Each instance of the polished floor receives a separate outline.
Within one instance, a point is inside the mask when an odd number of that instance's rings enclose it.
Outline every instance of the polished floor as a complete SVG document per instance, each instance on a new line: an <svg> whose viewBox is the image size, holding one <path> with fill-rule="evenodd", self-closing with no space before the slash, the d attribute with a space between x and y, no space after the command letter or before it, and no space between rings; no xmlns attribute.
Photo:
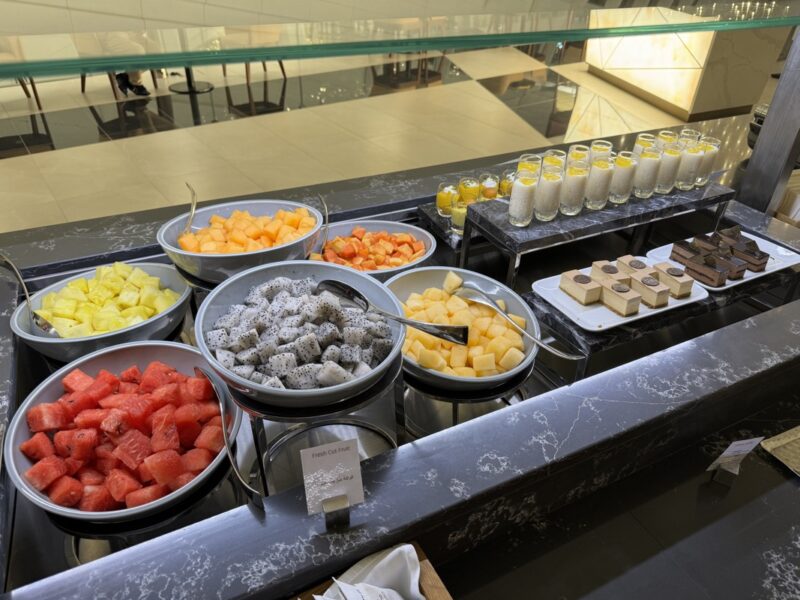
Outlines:
<svg viewBox="0 0 800 600"><path fill-rule="evenodd" d="M440 55L428 54L427 71L418 75L416 57L367 56L287 61L285 81L276 63L251 64L252 82L246 85L244 65L228 65L225 77L220 66L196 69L196 77L217 86L211 93L192 98L168 92L168 84L180 80L176 73L158 81L157 90L148 75L144 80L154 95L148 99L128 98L117 103L106 75L88 77L86 93L81 93L77 78L37 82L43 112L15 84L0 88L0 208L6 217L0 222L2 232L187 203L186 180L193 184L201 199L215 199L429 166L638 131L680 126L682 121L589 74L575 49L562 55L558 66L551 67L517 48L505 47ZM746 135L748 116L703 123L701 128L741 147L740 158L747 157Z"/></svg>

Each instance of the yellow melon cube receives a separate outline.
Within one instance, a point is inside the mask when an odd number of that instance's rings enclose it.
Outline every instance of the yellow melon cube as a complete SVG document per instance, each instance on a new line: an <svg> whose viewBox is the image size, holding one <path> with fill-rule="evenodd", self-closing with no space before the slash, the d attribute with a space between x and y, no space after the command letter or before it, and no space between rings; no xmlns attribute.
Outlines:
<svg viewBox="0 0 800 600"><path fill-rule="evenodd" d="M485 350L482 346L478 345L479 346L469 347L468 352L467 365L472 366L475 357L485 354Z"/></svg>
<svg viewBox="0 0 800 600"><path fill-rule="evenodd" d="M448 316L436 316L432 321L433 323L441 325L450 325L450 320Z"/></svg>
<svg viewBox="0 0 800 600"><path fill-rule="evenodd" d="M424 332L419 332L418 338L424 347L430 350L438 350L441 344L439 339L431 335Z"/></svg>
<svg viewBox="0 0 800 600"><path fill-rule="evenodd" d="M491 342L491 338L490 338L486 336L480 336L479 341L478 339L478 344L484 347L485 347Z"/></svg>
<svg viewBox="0 0 800 600"><path fill-rule="evenodd" d="M475 346L480 344L481 334L479 331L470 325L468 331L468 339L467 346Z"/></svg>
<svg viewBox="0 0 800 600"><path fill-rule="evenodd" d="M500 360L498 364L506 370L510 370L517 366L524 360L525 356L523 352L516 348L513 347L508 349Z"/></svg>
<svg viewBox="0 0 800 600"><path fill-rule="evenodd" d="M493 308L483 305L477 305L481 316L490 317L490 318L495 316L496 312Z"/></svg>
<svg viewBox="0 0 800 600"><path fill-rule="evenodd" d="M520 350L524 350L524 342L522 336L516 331L512 329L508 329L503 333L503 337L507 338L512 342L512 346Z"/></svg>
<svg viewBox="0 0 800 600"><path fill-rule="evenodd" d="M492 323L486 331L485 334L487 338L493 339L497 337L503 336L503 335L507 328L504 324L498 323Z"/></svg>
<svg viewBox="0 0 800 600"><path fill-rule="evenodd" d="M458 376L465 377L469 377L473 378L477 376L475 370L470 367L454 367L453 369Z"/></svg>
<svg viewBox="0 0 800 600"><path fill-rule="evenodd" d="M491 353L487 353L485 354L474 357L472 363L472 367L478 372L482 371L495 370L495 355Z"/></svg>
<svg viewBox="0 0 800 600"><path fill-rule="evenodd" d="M438 317L447 317L449 313L446 305L442 302L432 302L426 309L427 314L432 323Z"/></svg>
<svg viewBox="0 0 800 600"><path fill-rule="evenodd" d="M527 323L525 318L515 314L509 312L508 316L520 327L524 329L526 329Z"/></svg>
<svg viewBox="0 0 800 600"><path fill-rule="evenodd" d="M451 368L449 366L445 366L442 372L448 375L453 376L457 376L456 372Z"/></svg>
<svg viewBox="0 0 800 600"><path fill-rule="evenodd" d="M402 346L401 350L403 354L406 354L410 348L412 344L413 340L406 338Z"/></svg>
<svg viewBox="0 0 800 600"><path fill-rule="evenodd" d="M478 317L471 323L470 327L476 329L480 334L484 334L490 326L492 322L491 318L487 317Z"/></svg>
<svg viewBox="0 0 800 600"><path fill-rule="evenodd" d="M487 377L496 375L500 374L500 371L496 369L492 369L490 370L476 370L476 373L477 377Z"/></svg>
<svg viewBox="0 0 800 600"><path fill-rule="evenodd" d="M486 352L494 355L496 363L500 361L510 347L512 347L512 343L509 339L502 336L498 336L490 341L485 347Z"/></svg>
<svg viewBox="0 0 800 600"><path fill-rule="evenodd" d="M426 349L424 345L416 338L412 343L410 351L411 352L418 357L422 351Z"/></svg>
<svg viewBox="0 0 800 600"><path fill-rule="evenodd" d="M469 310L465 309L453 314L450 319L451 324L456 325L464 325L469 326L474 321L475 317Z"/></svg>
<svg viewBox="0 0 800 600"><path fill-rule="evenodd" d="M428 288L423 292L422 296L426 299L433 301L440 301L444 300L442 290L435 288Z"/></svg>
<svg viewBox="0 0 800 600"><path fill-rule="evenodd" d="M467 360L468 350L468 346L454 345L450 353L449 364L453 368L466 366Z"/></svg>
<svg viewBox="0 0 800 600"><path fill-rule="evenodd" d="M447 274L443 283L443 288L446 292L451 294L457 289L462 286L463 280L460 276L450 270Z"/></svg>
<svg viewBox="0 0 800 600"><path fill-rule="evenodd" d="M453 314L466 309L468 310L470 307L464 300L457 296L451 296L446 303L446 308L449 314Z"/></svg>
<svg viewBox="0 0 800 600"><path fill-rule="evenodd" d="M439 371L443 370L447 365L444 359L438 351L423 349L419 357L419 363L422 367Z"/></svg>

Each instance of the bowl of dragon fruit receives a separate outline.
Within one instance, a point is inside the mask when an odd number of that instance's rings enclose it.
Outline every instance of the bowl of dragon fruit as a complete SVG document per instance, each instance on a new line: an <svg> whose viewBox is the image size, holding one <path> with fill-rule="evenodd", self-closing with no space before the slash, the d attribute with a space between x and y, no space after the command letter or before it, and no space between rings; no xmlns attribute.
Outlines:
<svg viewBox="0 0 800 600"><path fill-rule="evenodd" d="M252 268L217 286L207 297L196 315L196 336L199 349L215 370L230 386L250 399L281 407L311 407L329 405L355 396L379 380L398 357L405 335L404 327L373 312L365 312L328 292L316 293L316 283L330 278L354 286L376 307L394 314L401 314L401 305L385 286L370 276L339 265L310 261L288 261Z"/></svg>

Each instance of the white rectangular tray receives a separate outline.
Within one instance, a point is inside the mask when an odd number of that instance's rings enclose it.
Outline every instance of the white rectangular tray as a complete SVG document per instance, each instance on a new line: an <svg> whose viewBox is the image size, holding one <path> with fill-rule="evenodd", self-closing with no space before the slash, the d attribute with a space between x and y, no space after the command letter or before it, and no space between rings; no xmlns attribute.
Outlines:
<svg viewBox="0 0 800 600"><path fill-rule="evenodd" d="M783 269L800 264L800 254L787 249L763 238L743 232L742 236L755 240L761 250L767 252L770 256L764 271L760 272L746 271L742 279L734 280L727 279L725 286L713 287L698 281L698 284L711 291L719 292ZM667 261L682 269L685 267L676 261L670 259L672 243L652 250L647 253L647 258L656 263Z"/></svg>
<svg viewBox="0 0 800 600"><path fill-rule="evenodd" d="M708 291L697 285L693 285L691 294L687 298L677 299L670 297L666 306L658 308L650 308L642 303L637 314L626 317L622 317L599 302L586 306L582 305L560 289L559 285L561 274L536 281L532 285L533 291L559 310L581 328L590 331L604 331L621 325L625 325L681 306L702 300L708 296ZM651 266L658 261L650 261L643 257L635 257ZM580 270L580 272L589 275L591 271L591 266Z"/></svg>

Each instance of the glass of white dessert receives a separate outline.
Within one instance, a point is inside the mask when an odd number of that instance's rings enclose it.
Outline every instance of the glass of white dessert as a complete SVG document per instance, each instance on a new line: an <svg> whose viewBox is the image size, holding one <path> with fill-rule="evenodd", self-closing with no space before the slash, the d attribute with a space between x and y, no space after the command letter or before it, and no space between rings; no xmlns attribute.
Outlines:
<svg viewBox="0 0 800 600"><path fill-rule="evenodd" d="M655 146L644 149L640 154L637 167L635 172L633 184L633 193L636 198L645 199L652 197L655 187L662 156L661 150Z"/></svg>
<svg viewBox="0 0 800 600"><path fill-rule="evenodd" d="M499 180L494 174L488 173L484 173L479 176L479 201L486 201L496 199L498 196Z"/></svg>
<svg viewBox="0 0 800 600"><path fill-rule="evenodd" d="M451 231L458 235L463 235L464 231L464 226L467 212L467 208L469 203L458 194L452 197L451 208Z"/></svg>
<svg viewBox="0 0 800 600"><path fill-rule="evenodd" d="M534 205L537 187L539 172L535 173L529 170L520 170L517 173L513 184L509 201L509 223L514 226L519 227L526 227L531 223L534 212Z"/></svg>
<svg viewBox="0 0 800 600"><path fill-rule="evenodd" d="M579 144L574 144L570 146L567 156L567 163L577 160L588 161L590 152L590 148L588 146Z"/></svg>
<svg viewBox="0 0 800 600"><path fill-rule="evenodd" d="M516 169L506 169L503 173L500 179L499 184L499 197L506 198L510 197L511 191L515 177L516 173Z"/></svg>
<svg viewBox="0 0 800 600"><path fill-rule="evenodd" d="M594 210L600 210L606 206L609 197L610 187L613 176L615 164L615 156L613 153L606 156L595 157L592 161L585 191L585 205L587 209Z"/></svg>
<svg viewBox="0 0 800 600"><path fill-rule="evenodd" d="M573 161L566 169L560 195L560 204L559 209L562 214L569 216L574 216L581 212L584 202L584 198L586 186L589 174L589 164L584 161Z"/></svg>
<svg viewBox="0 0 800 600"><path fill-rule="evenodd" d="M708 136L703 136L700 141L703 146L704 153L702 162L695 183L698 186L705 186L708 182L714 167L715 162L721 143L719 139Z"/></svg>
<svg viewBox="0 0 800 600"><path fill-rule="evenodd" d="M661 161L656 182L655 191L658 194L669 194L673 189L680 164L682 156L682 150L680 145L676 143L668 143L663 146Z"/></svg>
<svg viewBox="0 0 800 600"><path fill-rule="evenodd" d="M472 177L464 177L459 180L458 192L461 198L468 204L474 203L478 200L480 193L480 184L478 180Z"/></svg>
<svg viewBox="0 0 800 600"><path fill-rule="evenodd" d="M662 150L666 144L674 143L678 143L678 134L673 131L669 130L663 130L659 132L656 138L656 146Z"/></svg>
<svg viewBox="0 0 800 600"><path fill-rule="evenodd" d="M609 156L613 149L613 144L606 140L595 140L591 142L590 151L590 160L593 161L597 158L607 156Z"/></svg>
<svg viewBox="0 0 800 600"><path fill-rule="evenodd" d="M437 213L441 216L449 219L451 210L452 200L453 197L458 195L456 186L445 182L439 184L436 197L436 203Z"/></svg>
<svg viewBox="0 0 800 600"><path fill-rule="evenodd" d="M550 165L551 166L560 166L563 171L566 166L566 154L563 150L551 149L545 152L542 159L542 166Z"/></svg>
<svg viewBox="0 0 800 600"><path fill-rule="evenodd" d="M704 153L704 146L700 142L694 141L688 141L682 145L682 154L678 171L676 176L675 187L682 191L689 191L693 188L703 161Z"/></svg>
<svg viewBox="0 0 800 600"><path fill-rule="evenodd" d="M654 147L656 143L656 139L654 135L646 133L641 133L637 135L633 150L633 153L637 156L641 154L644 149Z"/></svg>
<svg viewBox="0 0 800 600"><path fill-rule="evenodd" d="M627 202L632 192L634 179L639 157L634 152L626 151L620 151L614 159L614 170L610 185L609 202L616 204L623 204Z"/></svg>
<svg viewBox="0 0 800 600"><path fill-rule="evenodd" d="M679 141L684 142L691 141L698 142L702 136L701 132L697 130L689 128L682 128L679 134Z"/></svg>
<svg viewBox="0 0 800 600"><path fill-rule="evenodd" d="M562 169L556 165L544 165L537 187L534 204L534 213L537 220L546 222L554 219L557 215L559 211L560 201L560 193L564 176Z"/></svg>
<svg viewBox="0 0 800 600"><path fill-rule="evenodd" d="M519 158L515 172L522 170L527 170L536 173L540 170L542 162L542 156L535 154L523 154Z"/></svg>

